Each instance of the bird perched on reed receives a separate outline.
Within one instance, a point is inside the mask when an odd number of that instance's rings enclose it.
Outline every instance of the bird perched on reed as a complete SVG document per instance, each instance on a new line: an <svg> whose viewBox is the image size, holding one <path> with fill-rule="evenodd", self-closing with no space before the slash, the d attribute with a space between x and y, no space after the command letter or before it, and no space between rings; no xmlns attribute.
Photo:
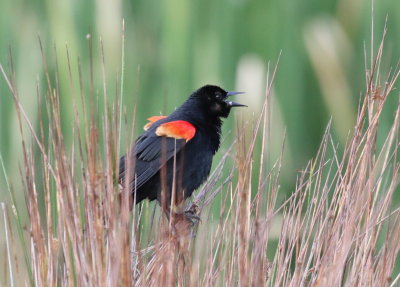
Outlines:
<svg viewBox="0 0 400 287"><path fill-rule="evenodd" d="M228 92L217 86L206 85L193 92L184 103L168 116L156 116L148 118L149 122L144 128L145 132L137 138L129 153L121 158L119 168L119 180L124 188L128 188L132 195L130 204L130 208L145 199L158 201L169 218L172 206L178 206L196 190L209 177L213 157L218 150L220 145L222 118L228 117L232 108L246 106L229 100L232 95L240 94L240 92ZM187 212L175 214L185 216L189 221L197 216Z"/></svg>

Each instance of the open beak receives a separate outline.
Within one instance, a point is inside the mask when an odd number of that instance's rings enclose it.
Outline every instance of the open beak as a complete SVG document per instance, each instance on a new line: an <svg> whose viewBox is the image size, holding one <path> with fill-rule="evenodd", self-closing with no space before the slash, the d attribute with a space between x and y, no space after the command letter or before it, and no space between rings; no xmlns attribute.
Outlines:
<svg viewBox="0 0 400 287"><path fill-rule="evenodd" d="M247 105L244 105L236 102L230 101L226 101L229 106L232 107L247 107ZM229 91L228 93L227 91L227 97L234 96L232 95L244 94L244 92Z"/></svg>

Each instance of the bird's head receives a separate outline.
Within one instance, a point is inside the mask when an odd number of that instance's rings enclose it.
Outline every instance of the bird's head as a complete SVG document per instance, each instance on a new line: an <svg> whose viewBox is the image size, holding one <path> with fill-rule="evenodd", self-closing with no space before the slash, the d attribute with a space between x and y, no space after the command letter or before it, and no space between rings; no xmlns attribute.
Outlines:
<svg viewBox="0 0 400 287"><path fill-rule="evenodd" d="M217 86L211 85L207 85L202 87L197 90L192 94L191 99L195 100L196 102L207 115L211 117L221 117L226 118L229 114L232 107L245 107L246 105L241 104L231 101L228 97L238 94L242 94L242 92L228 92Z"/></svg>

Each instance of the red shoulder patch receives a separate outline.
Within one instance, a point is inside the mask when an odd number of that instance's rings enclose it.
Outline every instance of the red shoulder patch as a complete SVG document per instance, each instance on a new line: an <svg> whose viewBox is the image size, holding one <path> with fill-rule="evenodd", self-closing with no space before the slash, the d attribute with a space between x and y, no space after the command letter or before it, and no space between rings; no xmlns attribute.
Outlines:
<svg viewBox="0 0 400 287"><path fill-rule="evenodd" d="M171 137L177 139L185 139L186 141L187 142L193 138L195 134L196 130L196 128L190 123L186 121L181 120L177 120L177 121L168 122L160 125L155 131L156 135L160 136L164 136Z"/></svg>
<svg viewBox="0 0 400 287"><path fill-rule="evenodd" d="M149 117L147 120L150 122L148 123L143 127L145 131L149 129L152 124L159 120L166 118L168 116L151 116L153 117Z"/></svg>

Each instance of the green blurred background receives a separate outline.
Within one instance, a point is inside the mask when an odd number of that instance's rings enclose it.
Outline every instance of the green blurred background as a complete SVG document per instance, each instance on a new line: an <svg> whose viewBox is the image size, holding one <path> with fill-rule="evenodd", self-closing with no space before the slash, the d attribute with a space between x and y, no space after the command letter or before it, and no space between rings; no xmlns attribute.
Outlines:
<svg viewBox="0 0 400 287"><path fill-rule="evenodd" d="M0 4L0 63L7 68L10 49L13 53L18 88L22 103L34 125L38 126L36 83L40 84L41 93L47 89L38 38L42 39L51 74L55 71L55 53L57 53L63 124L67 146L72 144L72 125L73 113L67 66L66 42L69 48L74 79L77 83L77 58L82 62L84 79L88 80L89 54L87 34L93 39L95 92L102 96L102 79L100 61L100 36L104 43L108 93L111 100L118 92L121 73L121 35L122 19L125 19L126 40L125 45L124 103L128 115L132 114L135 102L137 106L137 122L141 127L148 116L169 112L187 98L190 92L207 83L221 85L224 89L246 91L239 100L250 107L234 114L243 115L250 123L258 116L265 92L268 66L272 71L281 54L273 91L271 133L271 161L275 161L280 151L284 130L287 131L286 148L282 179L282 198L293 191L296 174L317 151L324 130L331 116L337 142L343 146L349 131L353 128L359 99L365 88L365 46L369 63L371 48L371 0L302 0L298 1L280 0L257 0L123 1L40 0L36 1L2 0ZM11 95L3 78L0 78L0 153L4 160L7 172L22 205L23 199L19 169L22 158L19 132ZM386 15L388 19L388 32L383 59L382 75L397 64L400 48L400 2L396 0L383 0L375 2L374 15L374 53L382 36ZM395 107L399 98L396 94L389 99L389 107L384 113L382 126L388 128L394 118L390 103ZM0 201L9 201L4 177L0 175ZM231 117L224 127L224 131L235 130L235 118Z"/></svg>

